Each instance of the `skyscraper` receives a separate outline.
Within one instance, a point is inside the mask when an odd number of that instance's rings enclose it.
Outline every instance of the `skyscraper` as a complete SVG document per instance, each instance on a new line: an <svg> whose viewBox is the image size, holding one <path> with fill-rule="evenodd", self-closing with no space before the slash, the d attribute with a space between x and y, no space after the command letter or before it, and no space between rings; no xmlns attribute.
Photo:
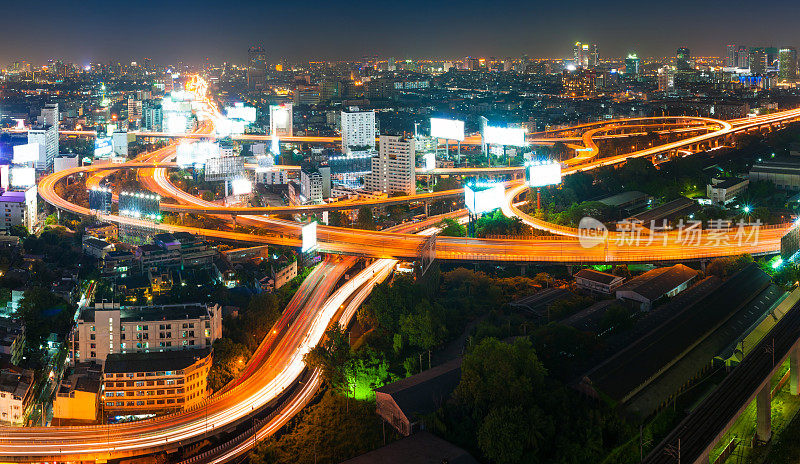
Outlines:
<svg viewBox="0 0 800 464"><path fill-rule="evenodd" d="M637 54L633 53L628 55L625 60L625 76L639 76L639 65L640 61Z"/></svg>
<svg viewBox="0 0 800 464"><path fill-rule="evenodd" d="M743 45L739 45L737 51L737 61L736 66L740 68L749 68L749 58L748 47Z"/></svg>
<svg viewBox="0 0 800 464"><path fill-rule="evenodd" d="M768 56L765 48L757 47L750 49L748 58L750 70L751 74L762 74L766 73L768 60Z"/></svg>
<svg viewBox="0 0 800 464"><path fill-rule="evenodd" d="M726 48L726 52L725 65L727 67L736 67L738 63L738 46L734 44L728 44Z"/></svg>
<svg viewBox="0 0 800 464"><path fill-rule="evenodd" d="M684 71L692 69L691 58L691 54L689 48L682 47L677 49L676 58L676 66L678 70Z"/></svg>
<svg viewBox="0 0 800 464"><path fill-rule="evenodd" d="M248 53L249 61L247 72L248 88L252 90L259 90L264 89L266 82L266 54L264 49L259 46L249 47Z"/></svg>
<svg viewBox="0 0 800 464"><path fill-rule="evenodd" d="M798 74L798 70L797 49L794 47L781 47L779 51L779 70L778 74L779 80L788 82L797 80Z"/></svg>
<svg viewBox="0 0 800 464"><path fill-rule="evenodd" d="M573 62L576 67L587 68L591 66L597 66L599 61L598 53L596 44L592 44L576 42L573 48Z"/></svg>

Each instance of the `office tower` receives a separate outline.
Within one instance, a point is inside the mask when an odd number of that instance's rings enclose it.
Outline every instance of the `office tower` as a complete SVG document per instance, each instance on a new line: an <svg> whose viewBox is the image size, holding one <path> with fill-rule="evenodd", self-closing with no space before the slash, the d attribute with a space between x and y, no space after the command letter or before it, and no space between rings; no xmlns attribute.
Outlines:
<svg viewBox="0 0 800 464"><path fill-rule="evenodd" d="M737 51L737 57L736 67L743 68L749 68L749 55L747 46L739 45Z"/></svg>
<svg viewBox="0 0 800 464"><path fill-rule="evenodd" d="M738 64L738 46L734 44L730 44L726 46L726 50L725 67L736 67Z"/></svg>
<svg viewBox="0 0 800 464"><path fill-rule="evenodd" d="M320 103L321 97L320 85L299 85L294 89L293 99L294 105L315 105Z"/></svg>
<svg viewBox="0 0 800 464"><path fill-rule="evenodd" d="M754 48L751 48L749 52L749 59L748 57L750 72L752 74L762 74L766 73L767 68L768 56L765 48L758 47Z"/></svg>
<svg viewBox="0 0 800 464"><path fill-rule="evenodd" d="M58 126L60 122L59 108L58 103L51 103L45 105L40 112L40 116L39 120L40 124L51 126Z"/></svg>
<svg viewBox="0 0 800 464"><path fill-rule="evenodd" d="M129 97L127 101L128 121L131 126L138 127L139 123L143 116L143 108L142 101L137 99L133 97Z"/></svg>
<svg viewBox="0 0 800 464"><path fill-rule="evenodd" d="M252 90L261 90L265 88L266 82L266 54L264 49L258 46L248 48L248 55L249 61L247 73L248 88Z"/></svg>
<svg viewBox="0 0 800 464"><path fill-rule="evenodd" d="M659 68L657 77L658 85L658 92L666 92L674 88L674 73L673 69L668 66L663 66L665 67Z"/></svg>
<svg viewBox="0 0 800 464"><path fill-rule="evenodd" d="M159 132L163 130L163 110L162 105L154 100L148 100L142 103L142 110L143 128L149 131L155 132Z"/></svg>
<svg viewBox="0 0 800 464"><path fill-rule="evenodd" d="M598 49L596 44L589 44L589 50L588 63L590 67L595 67L599 65L599 56Z"/></svg>
<svg viewBox="0 0 800 464"><path fill-rule="evenodd" d="M683 71L692 69L691 58L691 54L689 48L682 47L677 49L676 58L676 65L678 70Z"/></svg>
<svg viewBox="0 0 800 464"><path fill-rule="evenodd" d="M28 143L38 143L40 148L39 157L35 164L35 168L41 171L50 169L53 165L54 159L58 156L59 150L59 146L58 125L39 125L28 131Z"/></svg>
<svg viewBox="0 0 800 464"><path fill-rule="evenodd" d="M782 47L779 51L779 69L778 76L780 81L793 81L797 80L798 72L797 49L794 47Z"/></svg>
<svg viewBox="0 0 800 464"><path fill-rule="evenodd" d="M595 44L576 42L573 48L573 62L576 67L586 68L598 65L599 59L597 49L597 45Z"/></svg>
<svg viewBox="0 0 800 464"><path fill-rule="evenodd" d="M342 153L348 153L362 151L370 151L375 149L376 123L374 110L362 111L357 107L351 107L341 112Z"/></svg>
<svg viewBox="0 0 800 464"><path fill-rule="evenodd" d="M626 57L625 62L625 75L630 76L639 76L639 67L640 61L637 55L635 54L630 54Z"/></svg>
<svg viewBox="0 0 800 464"><path fill-rule="evenodd" d="M293 136L293 103L284 103L279 105L270 105L270 135L281 137L289 137Z"/></svg>
<svg viewBox="0 0 800 464"><path fill-rule="evenodd" d="M397 69L396 66L396 59L393 57L389 57L387 60L387 71L394 71Z"/></svg>
<svg viewBox="0 0 800 464"><path fill-rule="evenodd" d="M371 173L365 176L365 189L372 191L379 191L390 195L396 193L411 195L416 193L415 178L415 142L413 138L407 139L397 136L380 135L379 153L371 158Z"/></svg>

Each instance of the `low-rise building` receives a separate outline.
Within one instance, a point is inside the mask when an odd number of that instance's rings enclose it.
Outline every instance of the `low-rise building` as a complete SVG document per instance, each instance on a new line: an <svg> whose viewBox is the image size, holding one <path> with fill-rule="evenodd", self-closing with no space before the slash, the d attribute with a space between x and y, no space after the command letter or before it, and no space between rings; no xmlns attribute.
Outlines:
<svg viewBox="0 0 800 464"><path fill-rule="evenodd" d="M749 179L752 181L766 181L770 182L780 189L791 190L795 191L800 190L800 158L790 156L790 157L770 159L758 162L754 164L749 173Z"/></svg>
<svg viewBox="0 0 800 464"><path fill-rule="evenodd" d="M102 240L117 239L118 237L118 228L115 224L111 223L101 223L96 225L85 228L85 234Z"/></svg>
<svg viewBox="0 0 800 464"><path fill-rule="evenodd" d="M274 284L274 289L278 289L293 279L297 276L297 260L294 260L290 263L282 267L272 267Z"/></svg>
<svg viewBox="0 0 800 464"><path fill-rule="evenodd" d="M580 289L594 293L610 294L616 290L624 281L622 277L589 269L583 269L575 274L575 278L576 286Z"/></svg>
<svg viewBox="0 0 800 464"><path fill-rule="evenodd" d="M616 290L616 298L639 303L641 310L650 310L655 302L663 298L670 298L685 290L694 279L699 275L699 272L680 263L673 266L654 269L632 279Z"/></svg>
<svg viewBox="0 0 800 464"><path fill-rule="evenodd" d="M212 349L208 347L200 350L185 350L160 352L116 353L109 355L104 366L102 407L104 416L162 414L187 409L205 400L208 395L207 378L212 362Z"/></svg>
<svg viewBox="0 0 800 464"><path fill-rule="evenodd" d="M25 342L25 326L21 320L4 317L0 319L0 365L5 361L13 365L17 365L21 359Z"/></svg>
<svg viewBox="0 0 800 464"><path fill-rule="evenodd" d="M53 425L67 425L92 424L97 422L100 402L100 391L102 383L102 366L94 362L83 362L75 365L70 374L63 378L57 390L53 405Z"/></svg>
<svg viewBox="0 0 800 464"><path fill-rule="evenodd" d="M457 358L443 364L406 378L383 386L375 390L377 409L377 414L390 424L402 435L408 436L424 427L423 417L436 411L448 399L460 380L462 358Z"/></svg>
<svg viewBox="0 0 800 464"><path fill-rule="evenodd" d="M723 205L730 203L739 195L746 190L749 184L749 180L735 177L729 178L715 178L711 179L711 183L707 185L707 195L711 203Z"/></svg>
<svg viewBox="0 0 800 464"><path fill-rule="evenodd" d="M88 237L83 239L82 248L84 254L99 259L104 259L109 252L114 251L114 245L104 240L92 237Z"/></svg>
<svg viewBox="0 0 800 464"><path fill-rule="evenodd" d="M71 359L75 362L88 361L104 362L109 354L154 351L166 351L190 348L200 349L211 346L213 341L222 336L222 311L218 304L211 306L198 303L155 306L122 307L118 304L104 303L97 303L94 308L83 310L78 319L73 334Z"/></svg>
<svg viewBox="0 0 800 464"><path fill-rule="evenodd" d="M32 390L34 373L30 370L13 367L9 367L0 369L0 423L18 426L23 424L25 420L25 410L32 400Z"/></svg>

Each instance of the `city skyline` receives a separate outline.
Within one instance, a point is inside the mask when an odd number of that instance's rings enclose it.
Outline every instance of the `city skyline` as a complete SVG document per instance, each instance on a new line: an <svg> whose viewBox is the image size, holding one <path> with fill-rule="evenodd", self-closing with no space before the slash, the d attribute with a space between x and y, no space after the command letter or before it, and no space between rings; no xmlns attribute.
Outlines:
<svg viewBox="0 0 800 464"><path fill-rule="evenodd" d="M719 7L677 2L668 11L627 1L599 4L581 1L573 5L532 5L512 0L505 0L488 5L441 2L430 4L414 0L401 8L365 3L346 8L321 1L307 2L302 10L288 8L274 2L241 2L240 8L231 9L208 1L159 4L150 2L122 11L111 11L102 2L52 4L45 8L21 3L7 6L16 21L4 25L0 37L7 46L0 50L0 64L23 60L38 63L57 58L81 64L114 61L133 61L146 57L164 63L245 62L248 45L263 45L269 60L346 60L366 56L424 59L453 59L464 56L517 57L523 55L556 59L571 56L570 44L579 41L598 44L600 57L623 57L632 51L643 57L674 56L677 47L690 47L693 56L724 56L726 43L742 43L754 46L783 46L798 43L789 19L800 12L800 6L787 1L777 2L782 14L776 18L754 19L743 2ZM114 21L114 14L126 14L128 21ZM41 26L32 34L30 24Z"/></svg>

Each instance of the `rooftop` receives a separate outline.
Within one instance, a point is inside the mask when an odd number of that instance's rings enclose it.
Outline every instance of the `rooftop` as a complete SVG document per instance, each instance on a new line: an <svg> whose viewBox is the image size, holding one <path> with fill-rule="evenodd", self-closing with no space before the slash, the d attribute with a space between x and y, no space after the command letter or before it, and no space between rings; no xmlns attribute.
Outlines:
<svg viewBox="0 0 800 464"><path fill-rule="evenodd" d="M614 275L590 269L583 269L575 274L575 277L579 277L585 279L601 283L602 284L609 285L615 281L622 278Z"/></svg>
<svg viewBox="0 0 800 464"><path fill-rule="evenodd" d="M696 277L699 273L695 270L688 267L682 264L673 265L675 266L654 269L632 279L622 286L617 289L618 292L623 291L629 291L634 292L652 301L656 300L682 284Z"/></svg>
<svg viewBox="0 0 800 464"><path fill-rule="evenodd" d="M420 431L410 436L400 439L385 446L346 461L340 464L441 464L445 462L452 464L475 464L479 463L466 451L449 442L442 439L426 431Z"/></svg>
<svg viewBox="0 0 800 464"><path fill-rule="evenodd" d="M133 322L140 321L144 322L155 321L166 321L196 319L207 315L209 311L206 305L199 303L192 303L188 304L184 304L160 306L123 307L119 309L121 322ZM104 311L101 309L85 309L81 315L81 319L85 322L95 322L95 311Z"/></svg>
<svg viewBox="0 0 800 464"><path fill-rule="evenodd" d="M210 347L187 349L158 352L112 353L106 357L104 373L152 372L161 371L172 371L184 369L192 365L199 360L208 356L212 352Z"/></svg>
<svg viewBox="0 0 800 464"><path fill-rule="evenodd" d="M460 380L462 358L457 358L443 364L406 378L383 386L375 390L375 392L390 395L397 405L410 420L417 414L425 414L435 411L441 404L442 400L449 396Z"/></svg>

